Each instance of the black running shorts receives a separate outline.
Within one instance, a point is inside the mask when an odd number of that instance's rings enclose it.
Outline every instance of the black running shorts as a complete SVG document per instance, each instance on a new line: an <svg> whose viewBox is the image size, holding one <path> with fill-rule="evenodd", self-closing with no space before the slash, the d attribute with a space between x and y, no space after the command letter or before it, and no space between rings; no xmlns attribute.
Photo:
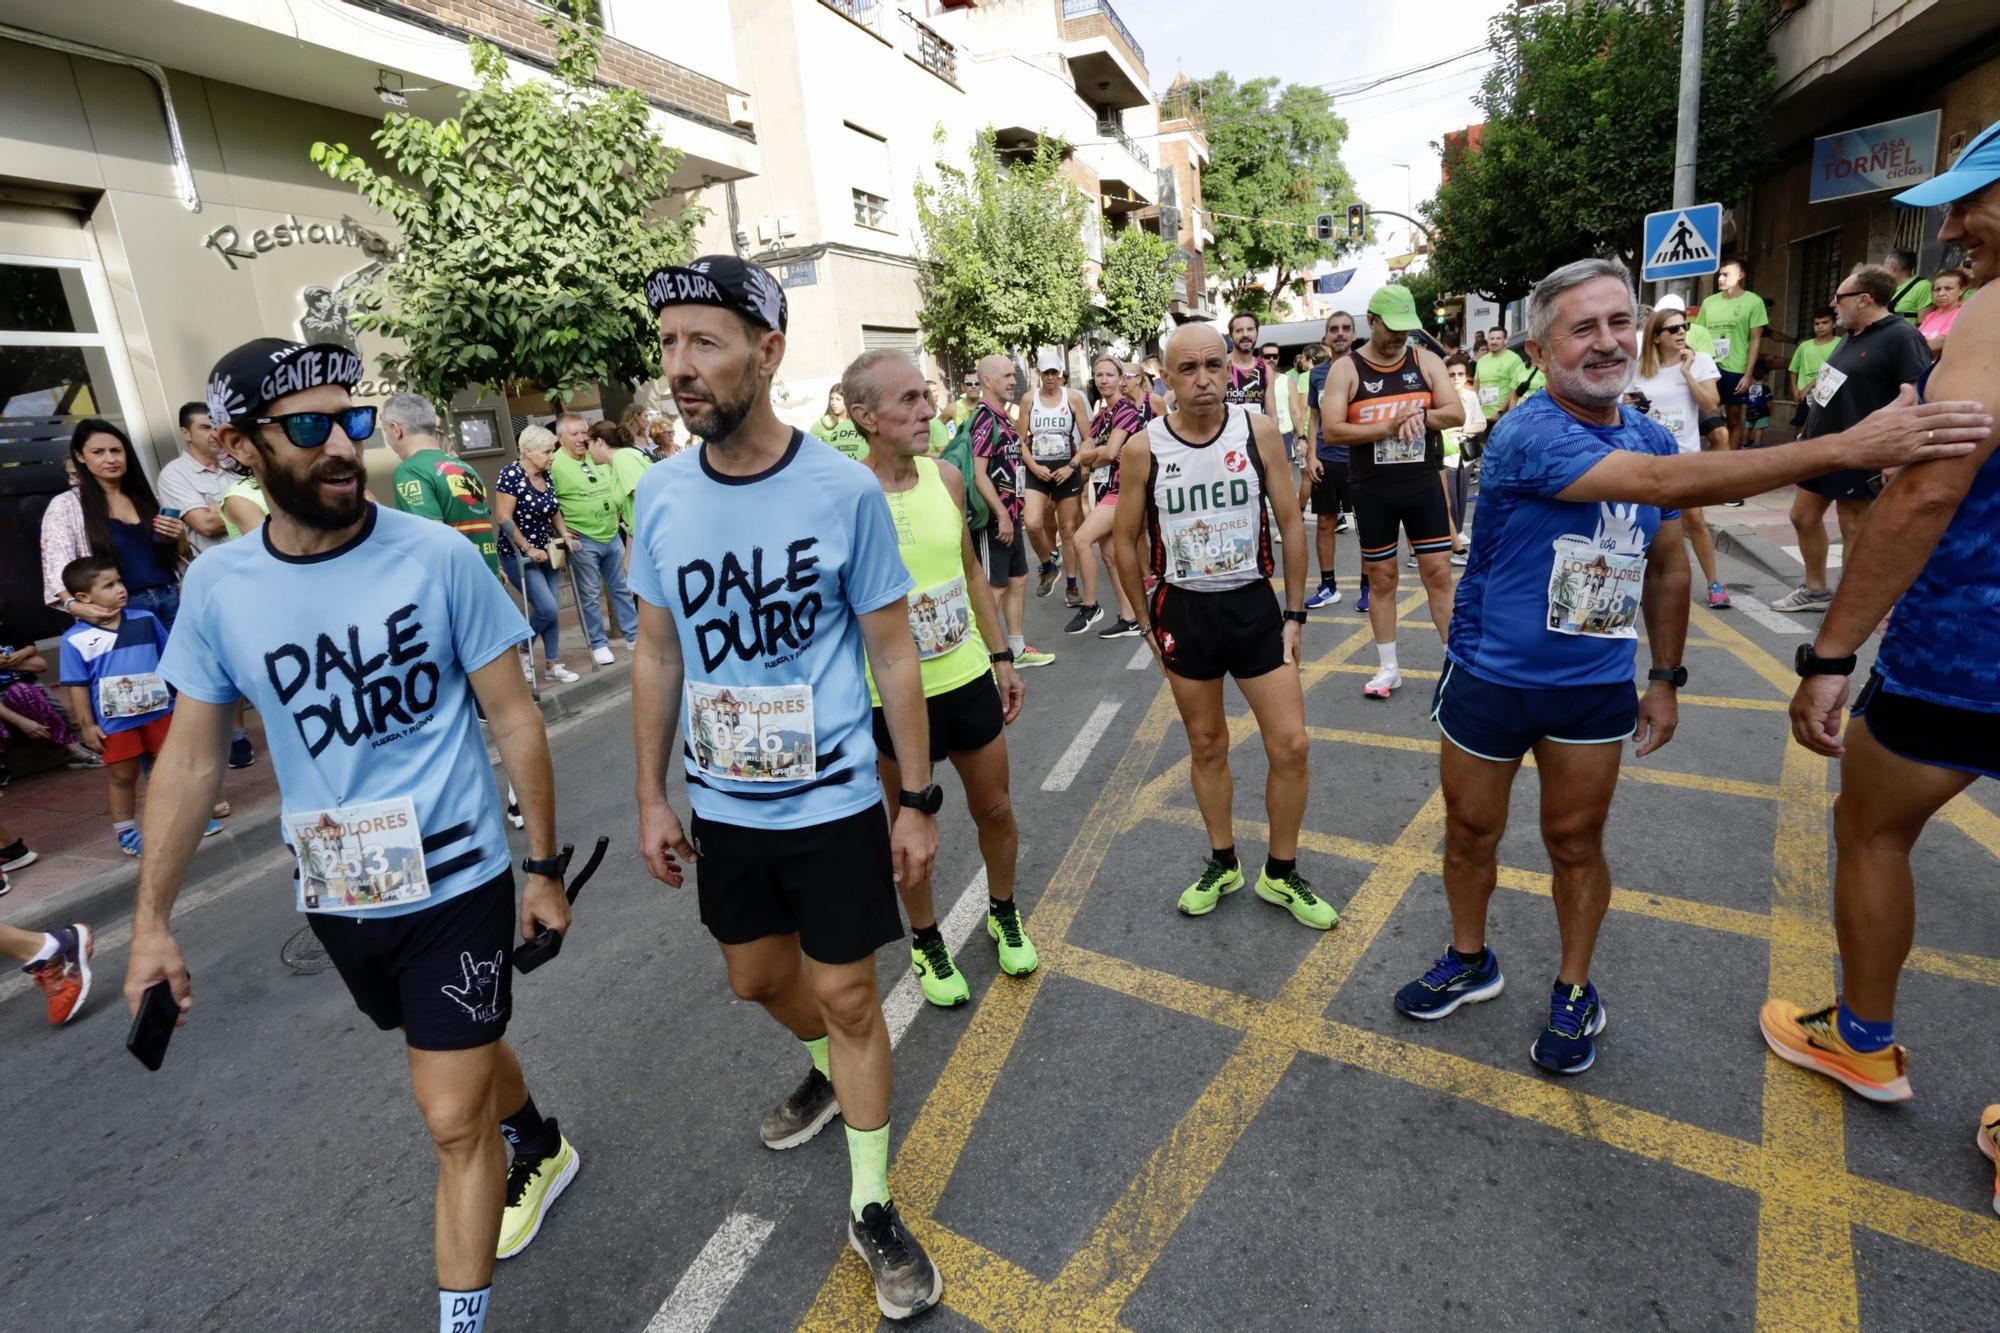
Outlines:
<svg viewBox="0 0 2000 1333"><path fill-rule="evenodd" d="M1004 712L993 676L989 673L948 691L926 698L929 727L929 759L935 764L953 753L964 753L981 749L1000 735L1004 727ZM895 752L883 708L872 709L873 731L877 749L881 757L894 760Z"/></svg>
<svg viewBox="0 0 2000 1333"><path fill-rule="evenodd" d="M1853 716L1863 718L1873 739L1894 754L1914 762L2000 779L2000 713L1975 712L1891 692L1880 674L1873 672L1852 708Z"/></svg>
<svg viewBox="0 0 2000 1333"><path fill-rule="evenodd" d="M1028 538L1022 524L1016 523L1013 542L1001 543L996 536L996 526L988 526L980 535L989 584L996 589L1005 588L1013 578L1025 578L1029 568Z"/></svg>
<svg viewBox="0 0 2000 1333"><path fill-rule="evenodd" d="M1027 489L1045 495L1052 496L1059 501L1082 496L1087 475L1085 469L1075 468L1067 480L1059 484L1043 481L1023 466L1023 478ZM1059 469L1051 468L1052 472Z"/></svg>
<svg viewBox="0 0 2000 1333"><path fill-rule="evenodd" d="M698 856L695 866L701 921L720 944L745 944L765 937L797 934L803 953L819 963L841 965L862 959L903 934L894 885L888 825L882 805L875 804L857 814L821 824L794 829L756 828L707 820L695 813L689 831Z"/></svg>
<svg viewBox="0 0 2000 1333"><path fill-rule="evenodd" d="M1163 581L1155 589L1150 606L1152 622L1165 666L1176 675L1195 680L1214 680L1228 675L1240 680L1261 676L1283 666L1283 621L1277 596L1267 579L1224 592L1187 590Z"/></svg>
<svg viewBox="0 0 2000 1333"><path fill-rule="evenodd" d="M1425 472L1419 476L1387 481L1356 482L1352 487L1358 541L1364 563L1395 558L1401 535L1407 534L1415 554L1448 553L1451 547L1450 522L1446 496L1438 472Z"/></svg>
<svg viewBox="0 0 2000 1333"><path fill-rule="evenodd" d="M514 886L510 871L482 885L423 910L401 915L361 919L308 912L310 927L325 949L359 1009L383 1030L403 1029L406 1045L419 1050L451 1051L475 1048L501 1039L511 1016L511 952L516 940Z"/></svg>
<svg viewBox="0 0 2000 1333"><path fill-rule="evenodd" d="M1349 463L1320 459L1321 475L1313 484L1311 501L1314 515L1334 522L1343 510L1352 508Z"/></svg>

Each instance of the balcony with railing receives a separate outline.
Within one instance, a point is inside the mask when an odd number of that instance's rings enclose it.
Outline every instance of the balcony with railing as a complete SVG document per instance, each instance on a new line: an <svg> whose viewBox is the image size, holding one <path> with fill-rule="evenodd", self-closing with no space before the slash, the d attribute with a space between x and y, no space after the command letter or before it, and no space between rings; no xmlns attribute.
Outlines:
<svg viewBox="0 0 2000 1333"><path fill-rule="evenodd" d="M1066 28L1072 21L1089 19L1094 16L1101 16L1112 30L1121 38L1137 64L1143 67L1145 63L1144 51L1108 0L1064 0L1064 18Z"/></svg>
<svg viewBox="0 0 2000 1333"><path fill-rule="evenodd" d="M1149 104L1152 98L1143 49L1108 0L1063 0L1062 39L1077 91L1089 103L1127 109Z"/></svg>
<svg viewBox="0 0 2000 1333"><path fill-rule="evenodd" d="M913 59L939 77L955 85L958 83L956 46L907 11L901 11L902 18L912 31L916 49L910 53Z"/></svg>
<svg viewBox="0 0 2000 1333"><path fill-rule="evenodd" d="M1153 170L1153 163L1149 153L1127 134L1121 123L1115 120L1099 119L1097 123L1097 133L1102 137L1112 140L1120 145L1149 172Z"/></svg>

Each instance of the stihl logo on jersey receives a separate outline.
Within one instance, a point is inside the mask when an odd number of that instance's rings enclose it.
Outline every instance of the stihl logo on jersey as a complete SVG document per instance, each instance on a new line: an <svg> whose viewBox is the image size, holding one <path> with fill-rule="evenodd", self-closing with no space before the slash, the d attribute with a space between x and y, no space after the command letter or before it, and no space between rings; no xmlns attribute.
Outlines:
<svg viewBox="0 0 2000 1333"><path fill-rule="evenodd" d="M1247 465L1247 460L1244 454L1231 449L1224 455L1224 462L1226 470L1232 473L1241 473Z"/></svg>
<svg viewBox="0 0 2000 1333"><path fill-rule="evenodd" d="M1407 408L1414 406L1429 408L1430 404L1428 393L1408 397L1382 398L1352 405L1350 421L1354 424L1370 424L1389 421Z"/></svg>
<svg viewBox="0 0 2000 1333"><path fill-rule="evenodd" d="M1168 461L1164 466L1162 476L1168 478L1178 477L1180 474L1180 464L1176 461Z"/></svg>

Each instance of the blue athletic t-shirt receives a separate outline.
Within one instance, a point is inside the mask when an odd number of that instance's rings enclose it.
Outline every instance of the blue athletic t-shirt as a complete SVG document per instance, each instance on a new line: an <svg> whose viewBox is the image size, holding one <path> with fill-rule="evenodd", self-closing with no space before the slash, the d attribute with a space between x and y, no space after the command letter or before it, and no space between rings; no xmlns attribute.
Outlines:
<svg viewBox="0 0 2000 1333"><path fill-rule="evenodd" d="M1333 362L1330 358L1313 367L1308 378L1308 406L1310 410L1317 411ZM1315 440L1316 454L1321 461L1344 463L1349 462L1349 446L1330 444L1325 439L1322 421L1322 427Z"/></svg>
<svg viewBox="0 0 2000 1333"><path fill-rule="evenodd" d="M126 608L116 630L79 621L62 634L59 650L59 681L64 685L85 688L96 723L106 735L142 728L173 711L170 694L145 678L159 673L162 652L170 636L164 625L148 611Z"/></svg>
<svg viewBox="0 0 2000 1333"><path fill-rule="evenodd" d="M222 705L245 696L261 713L285 813L304 813L409 797L415 810L431 892L428 900L336 915L376 918L423 910L502 875L511 861L494 780L467 676L528 638L527 624L475 547L443 523L372 505L360 533L343 547L311 557L286 557L270 547L269 528L211 549L188 569L178 618L160 670L177 689L195 699Z"/></svg>
<svg viewBox="0 0 2000 1333"><path fill-rule="evenodd" d="M804 447L814 438L795 432L784 456L765 473L738 478L711 470L706 447L676 455L646 472L634 495L636 531L628 581L632 593L673 616L684 661L683 756L692 807L706 820L765 828L798 828L839 820L880 804L863 638L856 617L905 598L915 585L902 560L888 503L872 473L831 448Z"/></svg>
<svg viewBox="0 0 2000 1333"><path fill-rule="evenodd" d="M1674 436L1658 423L1622 405L1618 427L1591 426L1569 415L1546 393L1525 400L1494 426L1483 458L1479 509L1467 567L1458 589L1449 635L1448 656L1473 674L1507 686L1538 689L1631 682L1634 678L1644 557L1661 522L1679 517L1679 511L1641 504L1560 501L1554 498L1616 449L1670 456L1678 452Z"/></svg>

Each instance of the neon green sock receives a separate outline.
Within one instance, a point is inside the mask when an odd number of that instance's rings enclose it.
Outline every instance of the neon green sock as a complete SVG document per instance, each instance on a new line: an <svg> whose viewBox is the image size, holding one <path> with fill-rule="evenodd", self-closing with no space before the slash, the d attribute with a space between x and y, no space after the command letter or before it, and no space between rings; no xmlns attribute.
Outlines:
<svg viewBox="0 0 2000 1333"><path fill-rule="evenodd" d="M859 1130L846 1125L851 1174L850 1209L857 1221L869 1203L888 1204L891 1198L887 1178L890 1141L890 1128L887 1122L874 1130Z"/></svg>
<svg viewBox="0 0 2000 1333"><path fill-rule="evenodd" d="M817 1039L803 1040L802 1044L806 1047L814 1068L823 1076L829 1076L828 1039L825 1035Z"/></svg>

